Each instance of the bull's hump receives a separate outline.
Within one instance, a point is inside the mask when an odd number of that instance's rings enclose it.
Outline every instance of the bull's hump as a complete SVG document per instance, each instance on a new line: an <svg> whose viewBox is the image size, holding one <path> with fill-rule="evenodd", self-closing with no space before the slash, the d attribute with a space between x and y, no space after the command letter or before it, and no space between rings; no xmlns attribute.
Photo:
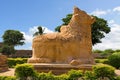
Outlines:
<svg viewBox="0 0 120 80"><path fill-rule="evenodd" d="M47 39L52 40L52 39L56 39L57 35L57 33L48 33L50 34L46 34Z"/></svg>

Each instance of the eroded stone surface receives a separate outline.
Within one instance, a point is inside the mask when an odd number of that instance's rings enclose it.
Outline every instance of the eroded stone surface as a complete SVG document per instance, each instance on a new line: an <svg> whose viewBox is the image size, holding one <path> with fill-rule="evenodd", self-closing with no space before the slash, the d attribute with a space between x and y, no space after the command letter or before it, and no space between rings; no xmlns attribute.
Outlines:
<svg viewBox="0 0 120 80"><path fill-rule="evenodd" d="M0 53L0 72L8 70L7 61L7 57L5 55L1 55Z"/></svg>
<svg viewBox="0 0 120 80"><path fill-rule="evenodd" d="M62 31L59 33L51 33L37 36L33 39L33 43L32 47L33 49L33 53L32 58L31 58L27 61L30 63L64 63L62 64L68 63L66 64L70 63L72 65L89 64L93 64L94 62L93 58L91 53L92 53L91 49L92 50L91 33L91 25L95 20L94 18L90 16L85 12L81 10L76 7L74 8L74 12L69 24L66 26L62 26L60 30Z"/></svg>

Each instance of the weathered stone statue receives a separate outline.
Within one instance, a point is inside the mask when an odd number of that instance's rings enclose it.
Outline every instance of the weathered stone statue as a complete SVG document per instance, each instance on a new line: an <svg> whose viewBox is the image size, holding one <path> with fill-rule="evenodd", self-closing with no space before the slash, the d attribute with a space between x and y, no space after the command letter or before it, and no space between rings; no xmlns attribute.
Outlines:
<svg viewBox="0 0 120 80"><path fill-rule="evenodd" d="M62 26L60 30L62 31L59 33L53 33L45 34L37 36L33 39L33 43L32 47L33 49L33 53L32 58L31 58L27 61L30 63L50 63L69 64L73 65L88 64L93 64L94 62L92 55L92 50L91 33L91 25L95 20L94 18L89 15L85 12L81 10L76 7L74 7L74 12L69 24L66 26Z"/></svg>

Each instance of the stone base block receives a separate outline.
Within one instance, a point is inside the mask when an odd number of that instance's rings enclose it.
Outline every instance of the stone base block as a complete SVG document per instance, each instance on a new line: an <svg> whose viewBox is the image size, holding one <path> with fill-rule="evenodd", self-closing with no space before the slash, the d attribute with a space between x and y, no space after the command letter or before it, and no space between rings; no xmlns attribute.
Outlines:
<svg viewBox="0 0 120 80"><path fill-rule="evenodd" d="M82 71L88 70L92 70L92 66L94 65L90 64L82 64L77 66L73 66L69 64L53 64L41 63L37 63L35 64L31 64L33 65L35 70L37 70L37 72L46 72L46 73L51 71L52 73L57 75L61 74L66 73L70 70L72 69L77 70L84 70Z"/></svg>
<svg viewBox="0 0 120 80"><path fill-rule="evenodd" d="M0 67L0 73L8 70L8 67Z"/></svg>

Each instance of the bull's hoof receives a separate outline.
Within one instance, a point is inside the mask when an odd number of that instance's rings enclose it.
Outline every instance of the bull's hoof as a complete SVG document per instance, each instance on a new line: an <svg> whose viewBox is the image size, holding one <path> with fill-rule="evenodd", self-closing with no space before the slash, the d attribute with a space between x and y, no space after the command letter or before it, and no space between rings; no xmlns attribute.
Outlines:
<svg viewBox="0 0 120 80"><path fill-rule="evenodd" d="M76 66L81 64L83 63L79 60L72 60L70 63L71 65Z"/></svg>

